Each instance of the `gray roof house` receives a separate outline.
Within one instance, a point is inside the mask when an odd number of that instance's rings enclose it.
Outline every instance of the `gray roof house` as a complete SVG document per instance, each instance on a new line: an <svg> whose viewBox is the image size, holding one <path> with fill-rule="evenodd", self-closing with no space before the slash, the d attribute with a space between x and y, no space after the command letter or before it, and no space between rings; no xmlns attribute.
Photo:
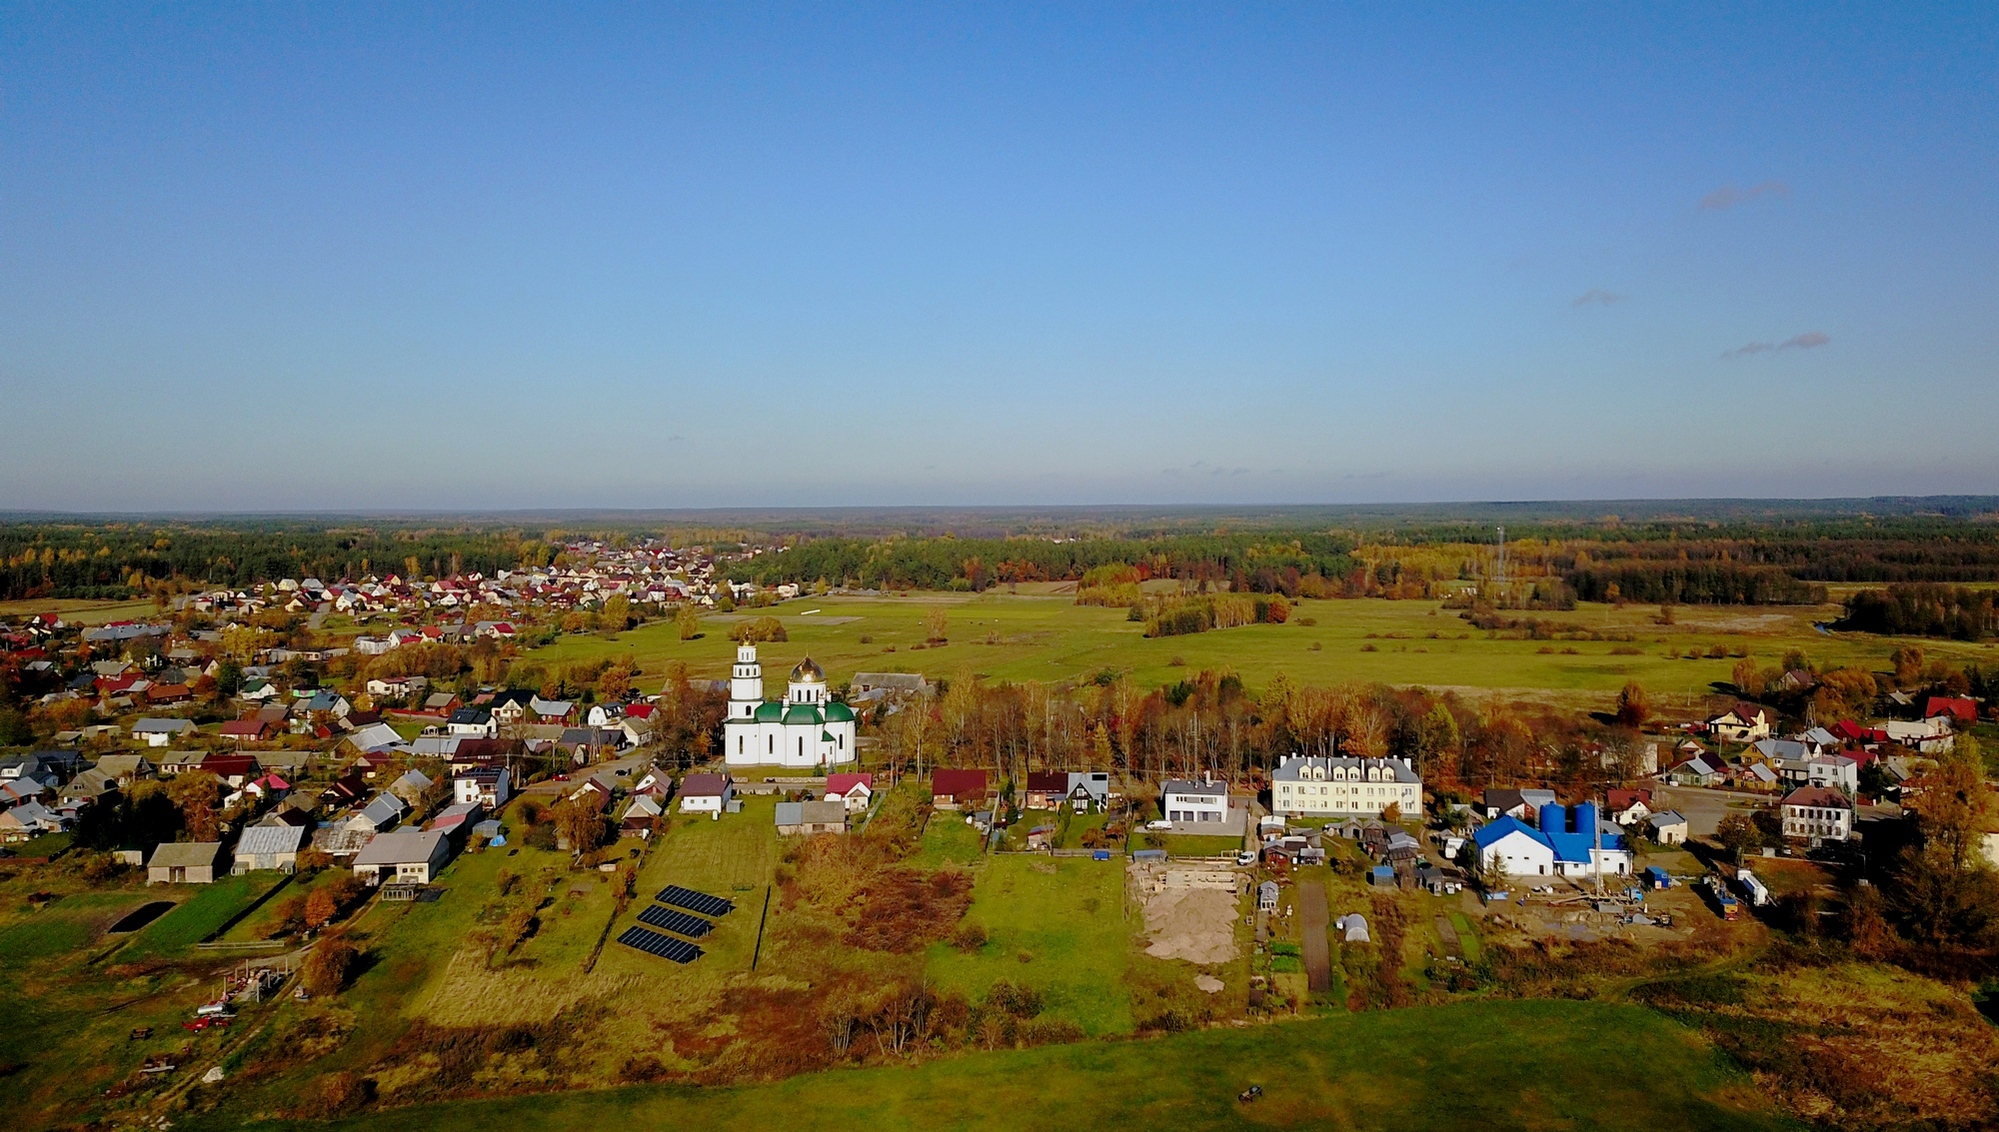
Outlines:
<svg viewBox="0 0 1999 1132"><path fill-rule="evenodd" d="M213 883L216 878L216 869L223 854L222 846L216 842L196 843L161 843L148 861L148 884L161 883L183 883L200 884Z"/></svg>
<svg viewBox="0 0 1999 1132"><path fill-rule="evenodd" d="M295 870L297 853L305 843L308 832L305 827L285 824L255 825L245 829L235 849L232 875L238 875L254 870L271 870L289 872Z"/></svg>
<svg viewBox="0 0 1999 1132"><path fill-rule="evenodd" d="M845 833L847 812L844 802L819 800L807 802L779 802L775 808L775 823L779 835L826 833Z"/></svg>
<svg viewBox="0 0 1999 1132"><path fill-rule="evenodd" d="M394 826L408 810L408 806L398 797L385 793L378 796L346 823L349 828L370 830L380 832Z"/></svg>
<svg viewBox="0 0 1999 1132"><path fill-rule="evenodd" d="M450 847L446 832L404 829L378 835L354 857L353 870L356 877L375 882L398 882L428 884L448 860Z"/></svg>

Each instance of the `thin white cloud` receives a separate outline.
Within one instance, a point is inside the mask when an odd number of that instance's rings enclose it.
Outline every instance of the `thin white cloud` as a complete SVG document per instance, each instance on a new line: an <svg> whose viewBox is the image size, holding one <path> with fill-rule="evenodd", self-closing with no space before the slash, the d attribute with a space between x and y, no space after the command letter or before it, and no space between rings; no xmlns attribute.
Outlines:
<svg viewBox="0 0 1999 1132"><path fill-rule="evenodd" d="M1700 199L1698 207L1704 210L1723 210L1752 201L1767 195L1788 196L1791 190L1787 184L1781 181L1771 180L1743 189L1731 184L1721 186Z"/></svg>
<svg viewBox="0 0 1999 1132"><path fill-rule="evenodd" d="M1780 343L1753 341L1721 355L1719 360L1728 360L1763 353L1794 349L1811 349L1828 344L1832 340L1824 332L1808 331L1797 335Z"/></svg>
<svg viewBox="0 0 1999 1132"><path fill-rule="evenodd" d="M1572 300L1571 307L1581 307L1593 304L1597 305L1608 306L1622 301L1627 297L1623 294L1612 292L1602 288L1593 288Z"/></svg>

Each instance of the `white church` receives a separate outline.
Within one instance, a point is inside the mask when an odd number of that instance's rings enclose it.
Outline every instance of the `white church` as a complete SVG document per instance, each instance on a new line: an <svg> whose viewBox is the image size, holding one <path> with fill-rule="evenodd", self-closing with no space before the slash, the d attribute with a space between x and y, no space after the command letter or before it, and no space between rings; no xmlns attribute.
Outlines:
<svg viewBox="0 0 1999 1132"><path fill-rule="evenodd" d="M854 713L846 705L829 699L824 671L808 657L791 670L787 692L782 702L765 702L762 669L753 643L738 646L724 731L726 764L730 766L779 766L787 768L825 768L856 762L856 725Z"/></svg>

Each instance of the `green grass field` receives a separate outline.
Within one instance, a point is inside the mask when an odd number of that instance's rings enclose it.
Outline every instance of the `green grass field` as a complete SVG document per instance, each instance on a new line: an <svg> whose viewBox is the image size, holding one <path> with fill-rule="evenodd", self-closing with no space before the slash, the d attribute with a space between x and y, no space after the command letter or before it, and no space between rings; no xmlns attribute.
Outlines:
<svg viewBox="0 0 1999 1132"><path fill-rule="evenodd" d="M1094 1043L948 1058L919 1065L816 1074L762 1086L713 1089L646 1087L473 1101L379 1112L330 1125L381 1132L528 1127L551 1130L638 1127L837 1129L1012 1129L1079 1125L1143 1128L1152 1132L1239 1127L1427 1130L1579 1128L1660 1132L1794 1128L1771 1112L1746 1078L1727 1070L1695 1034L1644 1008L1575 1002L1525 1001L1421 1008L1233 1030L1213 1030L1142 1042ZM1265 1088L1264 1099L1246 1107L1234 1095L1252 1082Z"/></svg>
<svg viewBox="0 0 1999 1132"><path fill-rule="evenodd" d="M149 619L161 616L158 607L149 599L111 601L84 599L37 599L0 602L0 617L8 618L25 617L52 612L59 614L66 623L98 626L112 621Z"/></svg>
<svg viewBox="0 0 1999 1132"><path fill-rule="evenodd" d="M136 933L128 944L117 952L114 962L128 963L179 955L219 930L252 903L284 881L283 875L272 872L257 872L238 876L226 877L210 885L199 886L172 910Z"/></svg>
<svg viewBox="0 0 1999 1132"><path fill-rule="evenodd" d="M962 812L938 811L931 816L924 830L919 850L913 863L934 869L948 864L966 865L979 861L982 851L981 838L976 829L966 823Z"/></svg>
<svg viewBox="0 0 1999 1132"><path fill-rule="evenodd" d="M1122 860L1053 859L1024 855L998 855L980 867L967 920L984 927L989 937L984 947L968 954L945 942L930 947L924 973L938 987L957 991L976 1002L1000 979L1034 987L1043 994L1047 1016L1077 1023L1091 1036L1132 1032L1133 1024L1129 991L1124 981L1134 928L1119 915L1124 880Z"/></svg>
<svg viewBox="0 0 1999 1132"><path fill-rule="evenodd" d="M1812 623L1837 617L1838 607L1678 607L1673 625L1656 624L1657 607L1586 605L1572 612L1519 614L1577 629L1632 636L1630 641L1536 641L1482 632L1430 601L1338 600L1299 602L1289 624L1249 626L1189 636L1147 639L1122 610L1077 606L1064 595L991 592L982 595L920 594L905 598L826 598L775 607L790 640L762 646L768 690L779 689L790 666L808 653L839 683L858 671L909 671L954 678L977 674L993 679L1059 681L1086 678L1106 669L1128 672L1143 685L1170 683L1200 669L1232 669L1257 689L1280 672L1308 685L1363 681L1547 693L1595 704L1630 680L1638 680L1666 705L1728 679L1736 659L1704 657L1716 644L1775 666L1787 649L1800 648L1824 667L1860 664L1879 671L1902 639L1818 632ZM648 683L673 661L685 661L697 676L724 677L733 654L727 634L740 615L709 617L703 638L681 642L672 624L655 623L612 638L573 635L528 655L550 665L626 656L638 663ZM1931 656L1990 664L1999 660L1995 646L1917 640ZM923 648L925 613L940 606L947 610L949 645ZM805 617L788 610L811 608L822 611Z"/></svg>

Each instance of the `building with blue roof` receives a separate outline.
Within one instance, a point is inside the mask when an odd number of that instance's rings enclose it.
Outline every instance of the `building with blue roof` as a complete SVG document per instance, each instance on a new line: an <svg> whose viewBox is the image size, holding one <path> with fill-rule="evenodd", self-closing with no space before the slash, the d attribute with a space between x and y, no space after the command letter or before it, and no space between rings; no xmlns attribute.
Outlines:
<svg viewBox="0 0 1999 1132"><path fill-rule="evenodd" d="M1630 875L1634 858L1618 827L1601 820L1593 803L1584 803L1573 808L1552 804L1540 807L1538 828L1508 815L1481 827L1474 835L1481 867L1489 873L1513 876L1561 876Z"/></svg>

